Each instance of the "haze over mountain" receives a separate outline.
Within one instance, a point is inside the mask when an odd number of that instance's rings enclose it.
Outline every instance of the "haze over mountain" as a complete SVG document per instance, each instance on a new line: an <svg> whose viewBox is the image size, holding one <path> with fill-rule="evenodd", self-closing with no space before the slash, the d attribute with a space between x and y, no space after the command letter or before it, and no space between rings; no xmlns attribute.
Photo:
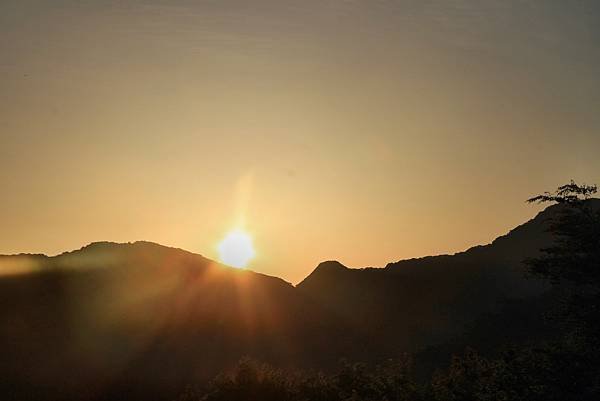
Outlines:
<svg viewBox="0 0 600 401"><path fill-rule="evenodd" d="M41 255L0 256L0 329L1 377L0 392L20 398L47 399L109 399L116 394L144 395L145 399L168 399L194 380L208 377L247 355L281 366L329 369L341 358L374 362L408 352L424 355L437 347L443 355L444 346L470 333L482 317L492 329L485 341L511 340L511 330L497 330L496 318L511 301L520 302L523 319L512 322L516 326L527 321L527 310L545 306L538 301L548 295L546 283L525 276L522 261L552 242L546 228L561 206L551 206L529 221L487 245L474 247L462 253L399 261L382 268L349 269L335 261L324 262L296 287L278 278L244 270L230 268L193 253L148 242L122 244L101 242L53 257ZM520 330L524 336L536 329L531 322ZM600 208L600 199L588 202Z"/></svg>
<svg viewBox="0 0 600 401"><path fill-rule="evenodd" d="M600 172L600 0L132 0L0 0L0 323L0 401L600 401L600 199L596 199Z"/></svg>
<svg viewBox="0 0 600 401"><path fill-rule="evenodd" d="M243 220L256 245L255 268L298 284L322 259L339 258L351 266L383 265L397 259L464 250L471 245L486 242L531 216L522 199L574 177L600 182L600 118L600 2L596 0L559 1L555 0L302 0L137 0L125 2L102 0L0 0L0 131L0 222L0 253L39 252L53 255L105 237L120 242L141 239L181 247L216 259L215 243Z"/></svg>

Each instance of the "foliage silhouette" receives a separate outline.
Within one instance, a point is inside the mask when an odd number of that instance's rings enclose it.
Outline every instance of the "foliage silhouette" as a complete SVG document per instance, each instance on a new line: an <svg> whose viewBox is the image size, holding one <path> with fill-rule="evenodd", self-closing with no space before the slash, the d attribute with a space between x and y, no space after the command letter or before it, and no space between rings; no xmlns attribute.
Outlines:
<svg viewBox="0 0 600 401"><path fill-rule="evenodd" d="M355 401L415 401L419 399L418 388L412 377L411 361L408 357L397 360L389 360L384 364L370 369L365 364L344 362L337 373L328 375L322 373L288 372L245 357L230 372L219 374L206 388L185 392L177 401Z"/></svg>
<svg viewBox="0 0 600 401"><path fill-rule="evenodd" d="M551 401L600 400L600 348L599 344L600 276L600 207L589 198L597 191L597 186L579 185L572 181L560 187L555 191L531 198L528 202L554 202L560 205L559 213L554 216L548 228L554 239L552 246L543 248L540 256L526 260L532 275L551 280L562 300L552 316L564 330L564 335L559 340L540 343L534 346L511 349L495 360L487 360L470 349L464 356L454 358L448 371L437 375L432 381L431 391L437 401L460 400Z"/></svg>
<svg viewBox="0 0 600 401"><path fill-rule="evenodd" d="M552 194L548 193L531 198L527 202L555 202L562 205L559 215L551 221L550 229L555 239L553 246L543 249L544 256L527 260L532 273L551 280L556 284L565 283L575 284L580 287L600 288L600 209L594 210L587 199L598 190L596 186L578 185L572 180L571 183L560 187Z"/></svg>

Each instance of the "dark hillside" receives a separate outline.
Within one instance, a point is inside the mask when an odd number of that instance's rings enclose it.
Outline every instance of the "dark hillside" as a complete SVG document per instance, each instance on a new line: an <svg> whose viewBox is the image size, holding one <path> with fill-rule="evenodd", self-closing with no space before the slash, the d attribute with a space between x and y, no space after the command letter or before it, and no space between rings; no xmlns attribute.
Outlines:
<svg viewBox="0 0 600 401"><path fill-rule="evenodd" d="M328 370L342 359L375 363L409 352L417 354L416 362L426 374L468 344L489 352L505 344L551 335L540 316L556 299L545 282L526 277L522 259L537 255L540 248L552 242L546 230L549 221L561 208L555 205L490 244L476 247L461 253L400 261L381 268L349 269L335 261L321 263L297 288L278 278L223 266L197 254L146 242L129 244L93 243L79 250L52 257L41 255L0 256L0 378L0 391L15 400L40 399L116 399L127 393L131 399L168 399L190 384L205 380L246 355L280 367Z"/></svg>
<svg viewBox="0 0 600 401"><path fill-rule="evenodd" d="M54 394L58 400L73 393L80 400L84 391L94 395L122 394L123 389L150 397L176 393L191 382L207 378L247 354L282 366L312 364L326 365L349 351L345 348L351 342L352 330L333 318L322 314L318 306L301 298L294 287L280 279L252 272L225 267L195 254L150 243L139 242L132 244L94 243L77 251L50 258L35 257L35 265L30 264L30 256L9 257L14 266L14 259L26 258L31 272L4 276L0 281L0 351L3 355L0 367L4 394L16 393L15 399L28 399L31 392L47 397ZM332 334L338 340L330 343Z"/></svg>

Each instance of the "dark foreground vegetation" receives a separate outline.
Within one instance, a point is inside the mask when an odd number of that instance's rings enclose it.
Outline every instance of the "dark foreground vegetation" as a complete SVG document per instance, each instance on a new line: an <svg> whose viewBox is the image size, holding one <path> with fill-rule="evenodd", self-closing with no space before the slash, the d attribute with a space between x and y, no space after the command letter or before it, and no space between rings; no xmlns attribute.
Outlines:
<svg viewBox="0 0 600 401"><path fill-rule="evenodd" d="M461 354L454 356L446 368L439 367L429 380L419 380L409 357L370 367L360 364L344 363L337 373L328 375L285 371L247 359L243 360L232 370L217 377L208 385L198 388L191 388L179 399L194 401L278 400L301 401L406 401L411 400L472 401L579 401L600 399L600 211L591 207L587 200L597 188L573 183L558 188L555 193L548 193L532 198L529 202L555 202L562 205L561 213L551 221L550 228L555 237L553 245L543 249L541 255L527 260L530 274L547 279L552 283L558 301L550 311L543 316L558 333L552 340L531 340L527 346L502 345L493 357L484 357L475 350L467 347Z"/></svg>
<svg viewBox="0 0 600 401"><path fill-rule="evenodd" d="M522 401L540 401L597 400L600 395L600 368L598 346L565 339L565 343L541 344L537 347L505 350L497 359L486 359L470 348L461 355L453 357L449 368L437 371L430 381L422 382L416 381L411 363L404 361L392 361L382 366L369 367L362 364L343 364L338 372L330 375L286 371L247 359L243 360L229 372L220 375L207 385L189 388L177 401L396 401L424 401L428 400L451 401L485 401L489 400Z"/></svg>

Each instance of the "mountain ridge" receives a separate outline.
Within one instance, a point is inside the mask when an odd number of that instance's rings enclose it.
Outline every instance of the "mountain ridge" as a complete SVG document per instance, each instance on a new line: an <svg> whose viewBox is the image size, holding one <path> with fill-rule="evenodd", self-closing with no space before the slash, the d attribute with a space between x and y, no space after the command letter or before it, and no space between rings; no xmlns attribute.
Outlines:
<svg viewBox="0 0 600 401"><path fill-rule="evenodd" d="M548 333L539 318L553 297L544 281L525 277L521 257L535 255L550 240L547 217L560 208L550 207L491 243L451 255L442 255L392 262L384 268L351 269L336 261L323 262L296 287L278 277L227 267L198 254L145 241L130 243L97 242L54 256L7 256L0 259L0 264L19 260L38 263L42 274L28 274L35 271L24 269L16 275L0 275L0 374L16 387L0 390L25 395L34 388L41 393L59 391L77 395L91 387L106 399L119 399L118 394L137 394L144 399L170 399L188 384L209 378L246 355L281 367L329 370L342 358L374 364L409 353L430 360L446 360L464 344L491 349L501 344L528 340L526 333L542 337ZM517 309L520 319L506 319ZM506 331L506 320L515 326ZM169 375L164 375L164 366L168 366ZM485 325L476 323L485 317Z"/></svg>
<svg viewBox="0 0 600 401"><path fill-rule="evenodd" d="M349 267L336 260L327 260L319 263L304 279L293 287L301 286L303 282L315 273L319 274L324 271L343 270L388 269L393 269L405 264L433 259L459 256L488 251L491 247L499 245L526 230L532 224L542 225L541 219L551 218L553 214L560 209L561 205L551 205L537 213L534 217L510 230L506 233L497 237L487 244L481 244L472 246L463 251L459 251L454 253L430 255L403 259L388 263L382 267ZM178 247L164 245L156 242L144 240L138 240L129 242L103 241L94 241L74 250L64 251L55 255L49 255L41 253L0 254L0 258L12 258L27 257L54 260L58 260L62 257L72 256L91 251L98 251L103 250L112 251L116 249L134 249L143 247L159 249L163 251L178 252L192 256L206 259L212 263L231 268L201 254ZM280 279L287 283L288 281L278 276L265 274L251 269L243 269L257 274ZM600 199L593 198L586 201L592 204L594 208L600 207ZM547 242L549 236L545 236L539 243L542 244ZM537 234L542 232L538 229Z"/></svg>

